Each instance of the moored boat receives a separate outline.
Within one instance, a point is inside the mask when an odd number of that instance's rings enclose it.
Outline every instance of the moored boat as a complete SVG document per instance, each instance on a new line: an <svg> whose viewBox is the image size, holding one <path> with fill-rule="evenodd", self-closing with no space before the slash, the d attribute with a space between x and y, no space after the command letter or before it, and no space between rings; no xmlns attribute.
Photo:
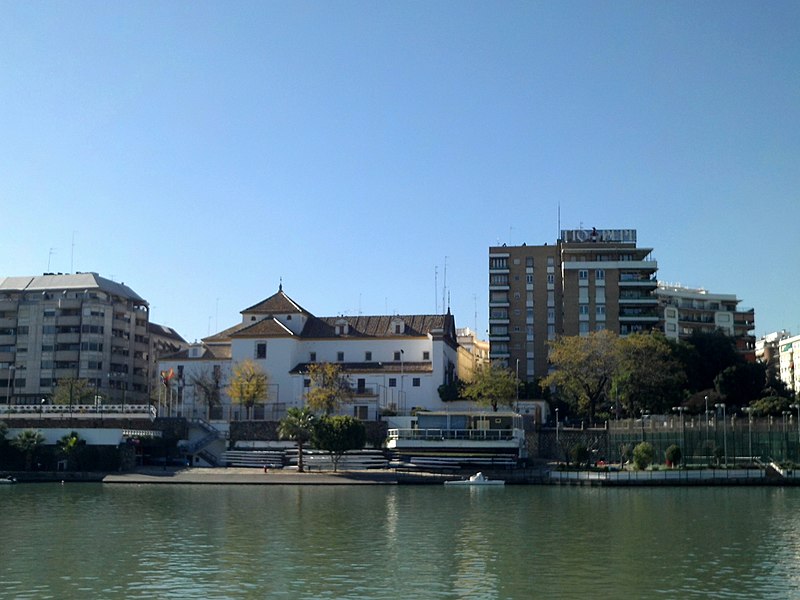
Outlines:
<svg viewBox="0 0 800 600"><path fill-rule="evenodd" d="M502 480L492 480L487 478L482 472L479 472L465 480L446 481L445 486L501 486L506 483Z"/></svg>

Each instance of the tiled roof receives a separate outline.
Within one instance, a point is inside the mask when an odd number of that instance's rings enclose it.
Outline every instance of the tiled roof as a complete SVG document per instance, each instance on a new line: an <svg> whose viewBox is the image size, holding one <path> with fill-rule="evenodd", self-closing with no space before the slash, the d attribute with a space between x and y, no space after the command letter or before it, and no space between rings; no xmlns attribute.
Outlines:
<svg viewBox="0 0 800 600"><path fill-rule="evenodd" d="M205 343L216 343L229 342L233 334L251 325L248 323L243 323L238 323L221 331L201 339Z"/></svg>
<svg viewBox="0 0 800 600"><path fill-rule="evenodd" d="M148 333L176 341L177 342L185 344L186 340L181 337L175 330L169 327L155 323L151 321L148 324Z"/></svg>
<svg viewBox="0 0 800 600"><path fill-rule="evenodd" d="M281 286L278 292L266 299L242 311L241 314L296 314L300 313L305 314L311 314L301 307L284 293Z"/></svg>
<svg viewBox="0 0 800 600"><path fill-rule="evenodd" d="M416 373L431 373L433 369L431 362L406 362L402 363L398 362L341 362L336 364L346 373L362 373L366 374L383 373L407 374ZM310 365L319 363L299 363L289 372L294 375L307 373Z"/></svg>
<svg viewBox="0 0 800 600"><path fill-rule="evenodd" d="M445 330L449 315L401 315L385 316L346 316L317 318L313 317L308 320L302 333L302 338L357 337L391 337L400 335L414 337L420 337L425 336L433 330ZM349 326L347 336L336 336L336 326L345 321ZM402 320L405 325L405 330L400 334L393 333L392 324L397 320Z"/></svg>
<svg viewBox="0 0 800 600"><path fill-rule="evenodd" d="M231 337L278 337L294 336L292 332L275 318L264 318L246 327L242 328L231 334Z"/></svg>
<svg viewBox="0 0 800 600"><path fill-rule="evenodd" d="M189 357L190 349L185 349L171 355L158 358L161 361L188 360L227 360L231 359L231 345L213 345L211 346L204 346L202 355L198 357Z"/></svg>

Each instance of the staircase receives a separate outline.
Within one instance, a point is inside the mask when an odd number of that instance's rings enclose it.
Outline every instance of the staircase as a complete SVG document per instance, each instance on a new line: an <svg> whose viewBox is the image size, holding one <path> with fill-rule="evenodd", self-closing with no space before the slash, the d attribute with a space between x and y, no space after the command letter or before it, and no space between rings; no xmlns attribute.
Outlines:
<svg viewBox="0 0 800 600"><path fill-rule="evenodd" d="M226 437L224 433L218 430L206 420L201 418L191 420L192 424L199 427L207 433L202 437L193 441L183 440L179 443L178 447L180 451L190 455L198 455L211 465L218 466L218 459L214 454L206 450L207 446L218 439L222 439Z"/></svg>

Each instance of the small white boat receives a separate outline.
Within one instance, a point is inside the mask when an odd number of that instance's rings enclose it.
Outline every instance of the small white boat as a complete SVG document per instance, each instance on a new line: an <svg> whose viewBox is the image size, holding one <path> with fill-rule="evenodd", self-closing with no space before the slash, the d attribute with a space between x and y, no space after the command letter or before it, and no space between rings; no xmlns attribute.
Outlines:
<svg viewBox="0 0 800 600"><path fill-rule="evenodd" d="M447 486L501 486L505 484L504 480L490 480L481 472L479 472L465 480L446 481L443 483Z"/></svg>
<svg viewBox="0 0 800 600"><path fill-rule="evenodd" d="M17 480L12 476L8 476L6 477L0 478L0 484L12 484L17 482Z"/></svg>

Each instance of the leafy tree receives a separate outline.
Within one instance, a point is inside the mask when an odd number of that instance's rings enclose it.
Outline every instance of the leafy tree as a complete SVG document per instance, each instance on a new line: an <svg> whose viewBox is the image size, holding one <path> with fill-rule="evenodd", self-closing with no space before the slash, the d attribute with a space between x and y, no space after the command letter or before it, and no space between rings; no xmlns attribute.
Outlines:
<svg viewBox="0 0 800 600"><path fill-rule="evenodd" d="M352 397L352 392L350 384L340 365L333 363L316 363L309 366L308 374L310 379L310 388L306 396L307 405L314 411L329 415L339 409L342 403L349 401Z"/></svg>
<svg viewBox="0 0 800 600"><path fill-rule="evenodd" d="M35 454L39 451L40 447L44 444L45 438L39 431L30 429L20 432L16 438L11 441L12 445L20 451L25 457L25 469L30 471Z"/></svg>
<svg viewBox="0 0 800 600"><path fill-rule="evenodd" d="M682 400L682 390L686 382L686 377L681 365L674 357L671 346L663 334L642 332L618 339L617 345L618 357L617 369L613 379L613 390L626 408L629 415L633 415L642 411L655 412L667 412L669 408Z"/></svg>
<svg viewBox="0 0 800 600"><path fill-rule="evenodd" d="M633 461L637 470L644 470L652 463L655 455L653 446L648 442L641 442L634 447L633 452Z"/></svg>
<svg viewBox="0 0 800 600"><path fill-rule="evenodd" d="M58 451L60 455L64 457L67 461L68 468L73 469L79 465L80 460L80 456L85 445L85 440L81 439L77 432L73 431L65 435L57 442Z"/></svg>
<svg viewBox="0 0 800 600"><path fill-rule="evenodd" d="M674 466L679 464L682 458L682 452L679 446L672 444L666 449L665 454L665 459L669 466Z"/></svg>
<svg viewBox="0 0 800 600"><path fill-rule="evenodd" d="M456 378L449 383L440 385L437 389L440 399L444 402L456 401L461 399L463 395L465 384L462 380Z"/></svg>
<svg viewBox="0 0 800 600"><path fill-rule="evenodd" d="M86 379L80 378L63 378L58 381L53 393L52 400L53 404L62 405L74 405L88 403L96 393L95 387Z"/></svg>
<svg viewBox="0 0 800 600"><path fill-rule="evenodd" d="M590 455L589 449L583 444L578 444L574 445L570 452L571 457L573 461L577 466L586 465L588 466Z"/></svg>
<svg viewBox="0 0 800 600"><path fill-rule="evenodd" d="M490 406L494 412L498 410L498 404L513 406L517 396L518 388L518 381L514 372L498 363L481 364L475 372L472 380L464 386L463 396L481 405Z"/></svg>
<svg viewBox="0 0 800 600"><path fill-rule="evenodd" d="M316 447L329 453L334 467L334 471L338 471L338 465L341 458L347 451L364 448L366 440L366 428L360 420L349 416L324 416L318 420L314 429L313 443Z"/></svg>
<svg viewBox="0 0 800 600"><path fill-rule="evenodd" d="M736 406L743 406L760 397L766 382L766 367L761 363L750 363L744 362L726 368L719 373L714 381L716 390L725 398L726 403Z"/></svg>
<svg viewBox="0 0 800 600"><path fill-rule="evenodd" d="M750 406L753 410L753 415L761 417L771 415L780 415L785 411L789 410L790 403L790 399L777 396L771 396L756 400L750 403Z"/></svg>
<svg viewBox="0 0 800 600"><path fill-rule="evenodd" d="M676 358L683 363L684 369L687 376L687 385L690 392L695 392L714 387L714 381L718 374L728 367L740 364L745 361L736 348L734 339L719 330L711 332L694 331L686 341L676 343L673 347Z"/></svg>
<svg viewBox="0 0 800 600"><path fill-rule="evenodd" d="M304 472L303 457L303 446L312 439L314 433L315 417L312 411L307 408L298 408L294 407L288 409L286 417L280 421L278 430L279 436L284 439L289 439L295 441L298 447L298 472Z"/></svg>
<svg viewBox="0 0 800 600"><path fill-rule="evenodd" d="M246 408L248 420L250 418L251 408L258 402L267 399L268 395L267 391L268 377L258 364L251 360L245 360L233 365L232 374L227 391L232 401Z"/></svg>
<svg viewBox="0 0 800 600"><path fill-rule="evenodd" d="M617 369L619 358L616 349L618 336L606 329L583 336L565 336L550 342L550 362L555 369L541 381L542 388L556 387L560 395L578 412L586 415L590 422L594 422L596 409L599 402L608 395L613 377Z"/></svg>

